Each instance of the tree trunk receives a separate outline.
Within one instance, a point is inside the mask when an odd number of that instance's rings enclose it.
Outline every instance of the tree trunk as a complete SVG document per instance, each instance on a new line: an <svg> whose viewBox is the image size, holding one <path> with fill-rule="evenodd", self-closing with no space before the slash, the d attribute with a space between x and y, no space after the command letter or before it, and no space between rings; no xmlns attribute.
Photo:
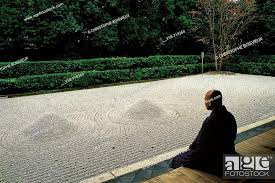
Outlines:
<svg viewBox="0 0 275 183"><path fill-rule="evenodd" d="M214 54L215 63L216 71L218 71L218 62L216 57L216 53L215 40L215 32L214 34L215 28L215 18L214 20L215 14L215 7L213 3L213 8L212 21L212 25L211 27L212 31L211 29L212 37L212 42Z"/></svg>
<svg viewBox="0 0 275 183"><path fill-rule="evenodd" d="M225 60L221 59L219 65L219 71L222 71L224 63L224 61Z"/></svg>

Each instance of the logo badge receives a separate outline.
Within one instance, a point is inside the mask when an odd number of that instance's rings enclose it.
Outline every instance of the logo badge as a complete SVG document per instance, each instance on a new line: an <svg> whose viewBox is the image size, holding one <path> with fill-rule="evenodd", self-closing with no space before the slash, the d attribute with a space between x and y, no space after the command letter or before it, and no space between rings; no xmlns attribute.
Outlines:
<svg viewBox="0 0 275 183"><path fill-rule="evenodd" d="M272 165L272 156L244 156L228 155L224 155L223 177L225 179L241 179L245 178L248 179L274 179L275 177L275 173L274 168Z"/></svg>

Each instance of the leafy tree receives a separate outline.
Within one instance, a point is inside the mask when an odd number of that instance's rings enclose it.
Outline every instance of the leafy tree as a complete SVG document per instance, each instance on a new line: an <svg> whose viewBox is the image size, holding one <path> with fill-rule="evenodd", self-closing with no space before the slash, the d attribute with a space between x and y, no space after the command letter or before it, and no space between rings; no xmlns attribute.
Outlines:
<svg viewBox="0 0 275 183"><path fill-rule="evenodd" d="M274 1L270 0L256 0L256 17L247 29L243 30L236 27L240 25L245 28L251 17L246 10L252 10L252 6L249 6L251 1L245 0L235 3L219 0L130 0L96 0L92 1L82 0L2 0L0 10L0 27L2 31L0 35L0 60L16 60L27 56L32 60L40 60L64 58L70 59L75 58L116 56L145 56L159 54L198 54L201 50L211 51L215 48L216 55L232 47L239 42L256 39L252 36L264 37L264 44L254 49L254 52L269 53L274 53L274 34L275 29L274 14ZM130 13L130 17L121 21L105 27L95 32L88 34L84 34L83 32L94 28ZM215 25L213 31L216 34L214 47L211 37L211 32L209 18L213 13L210 13L215 9ZM60 7L25 21L25 18L36 14L61 3L64 3ZM167 37L183 30L187 32L163 43ZM205 16L206 8L209 8L208 14L209 16ZM210 4L202 4L209 1Z"/></svg>
<svg viewBox="0 0 275 183"><path fill-rule="evenodd" d="M215 61L216 69L217 71L222 69L224 58L217 59L219 58L217 56L233 48L234 46L239 44L239 40L240 36L243 32L248 26L254 18L254 14L255 8L253 0L241 0L237 1L227 0L199 0L198 9L202 11L197 13L200 20L201 25L205 25L198 28L200 29L201 37L205 44L209 45L212 49Z"/></svg>

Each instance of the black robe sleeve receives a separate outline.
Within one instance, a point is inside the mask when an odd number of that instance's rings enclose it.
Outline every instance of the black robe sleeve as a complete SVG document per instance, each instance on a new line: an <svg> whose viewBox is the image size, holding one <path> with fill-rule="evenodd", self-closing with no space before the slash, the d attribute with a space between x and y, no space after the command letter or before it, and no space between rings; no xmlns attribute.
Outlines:
<svg viewBox="0 0 275 183"><path fill-rule="evenodd" d="M215 117L211 116L213 117L210 117L206 118L197 136L190 146L189 147L190 150L198 151L199 152L203 152L208 153L206 152L214 151L217 149L216 144L217 131L216 126L217 121Z"/></svg>
<svg viewBox="0 0 275 183"><path fill-rule="evenodd" d="M197 150L204 153L212 152L216 152L218 143L217 142L219 135L218 136L219 130L218 128L217 130L217 121L215 117L210 117L212 118L208 118L207 120L203 125L200 133L196 143L196 150Z"/></svg>
<svg viewBox="0 0 275 183"><path fill-rule="evenodd" d="M208 117L204 122L197 136L193 142L189 147L190 150L193 150L202 154L211 155L224 154L224 153L228 154L235 153L235 146L234 141L236 137L237 129L237 125L235 119L231 113L227 112L226 112L218 114L214 114Z"/></svg>

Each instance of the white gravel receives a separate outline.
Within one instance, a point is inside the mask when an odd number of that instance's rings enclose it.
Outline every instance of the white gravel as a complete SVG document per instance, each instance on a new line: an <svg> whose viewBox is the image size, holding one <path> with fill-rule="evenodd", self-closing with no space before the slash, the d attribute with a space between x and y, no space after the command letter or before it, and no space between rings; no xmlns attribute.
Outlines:
<svg viewBox="0 0 275 183"><path fill-rule="evenodd" d="M190 144L199 130L204 119L211 113L205 110L203 97L206 91L213 89L219 89L223 94L224 102L226 107L236 118L239 127L275 115L275 78L271 77L235 74L236 75L215 75L205 74L145 83L109 87L23 97L0 99L0 182L18 182L22 183L37 182L76 182L98 174L161 154Z"/></svg>

